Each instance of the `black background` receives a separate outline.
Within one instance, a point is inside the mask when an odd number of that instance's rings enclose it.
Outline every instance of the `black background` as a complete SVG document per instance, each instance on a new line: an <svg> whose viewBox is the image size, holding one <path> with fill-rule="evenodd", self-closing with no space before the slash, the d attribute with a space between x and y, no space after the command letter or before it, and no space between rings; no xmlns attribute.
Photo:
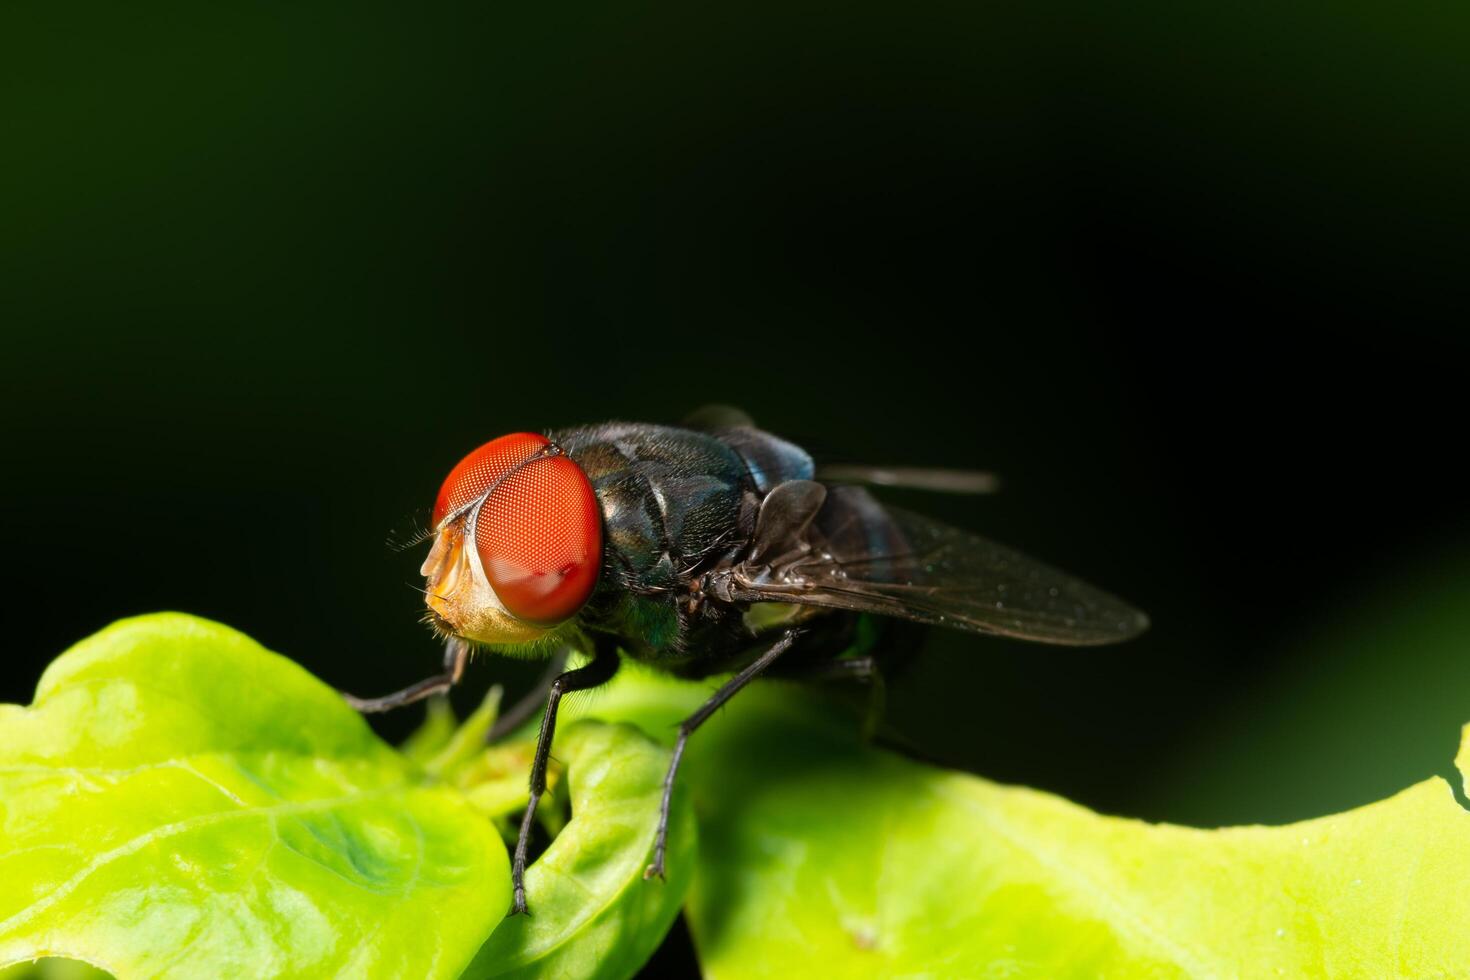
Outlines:
<svg viewBox="0 0 1470 980"><path fill-rule="evenodd" d="M547 10L270 6L8 7L1 35L0 267L5 631L0 697L25 702L44 664L72 642L122 615L179 608L235 625L341 687L376 694L431 673L438 659L411 589L419 556L389 553L383 534L430 500L451 465L478 442L505 432L614 418L671 422L704 402L727 401L829 458L996 469L1007 481L999 497L902 501L1027 550L1133 600L1153 616L1153 631L1129 646L1082 652L940 635L894 694L893 723L935 758L1115 812L1204 824L1297 818L1367 801L1449 765L1458 723L1470 714L1470 645L1452 625L1410 641L1393 628L1460 611L1470 574L1470 512L1463 483L1465 368L1464 16L1449 6L1084 4ZM472 668L468 698L499 677L523 683L534 668L491 661ZM1363 682L1298 711L1344 669ZM1381 601L1378 641L1353 625ZM397 737L415 718L384 721Z"/></svg>

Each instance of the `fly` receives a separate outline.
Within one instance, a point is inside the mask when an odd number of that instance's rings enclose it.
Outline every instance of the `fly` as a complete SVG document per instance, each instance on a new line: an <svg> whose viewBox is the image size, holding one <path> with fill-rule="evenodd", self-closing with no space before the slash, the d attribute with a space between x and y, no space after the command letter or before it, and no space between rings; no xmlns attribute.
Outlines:
<svg viewBox="0 0 1470 980"><path fill-rule="evenodd" d="M701 412L680 427L617 423L503 436L478 447L455 466L440 489L432 514L433 546L421 569L430 620L447 638L443 672L381 699L347 698L361 712L385 711L446 691L460 680L473 644L511 655L552 657L554 676L506 719L525 719L546 699L530 779L530 793L512 864L515 914L527 912L524 878L532 820L545 787L547 763L561 697L608 682L625 655L686 678L735 671L702 707L680 725L667 774L648 877L663 877L669 803L686 740L706 719L763 672L791 676L871 673L878 667L873 656L836 658L850 648L857 616L864 614L1054 644L1088 646L1126 640L1148 628L1145 615L1100 590L1006 547L877 501L862 483L980 493L993 484L985 474L853 467L820 471L804 449L757 428L741 412L717 408ZM560 658L569 647L589 655L583 667L561 672Z"/></svg>

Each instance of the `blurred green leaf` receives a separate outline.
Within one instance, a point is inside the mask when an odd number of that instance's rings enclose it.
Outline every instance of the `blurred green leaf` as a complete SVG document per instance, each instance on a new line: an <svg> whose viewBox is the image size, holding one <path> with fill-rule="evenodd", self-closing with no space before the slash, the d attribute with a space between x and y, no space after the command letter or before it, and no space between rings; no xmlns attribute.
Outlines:
<svg viewBox="0 0 1470 980"><path fill-rule="evenodd" d="M447 697L437 696L426 701L426 713L424 721L399 747L399 751L410 761L425 768L437 756L444 752L456 736L459 724L454 711ZM491 688L486 700L498 705L499 687Z"/></svg>
<svg viewBox="0 0 1470 980"><path fill-rule="evenodd" d="M32 962L24 962L0 969L0 980L110 980L111 974L78 960L59 958L45 958Z"/></svg>
<svg viewBox="0 0 1470 980"><path fill-rule="evenodd" d="M702 843L688 913L703 968L709 977L841 976L1152 977L1195 976L1459 976L1470 957L1470 903L1460 885L1470 873L1470 818L1439 778L1419 783L1389 799L1346 813L1292 825L1207 831L1101 816L1052 796L929 767L861 744L854 729L807 692L768 684L745 693L693 737L685 772L692 784ZM699 702L704 689L630 674L597 705L601 716L635 718L656 733Z"/></svg>
<svg viewBox="0 0 1470 980"><path fill-rule="evenodd" d="M1294 634L1283 635L1269 666L1248 690L1201 717L1191 737L1171 746L1172 758L1150 788L1150 803L1186 822L1284 822L1347 809L1379 799L1428 774L1449 775L1458 733L1470 710L1470 572L1461 547L1442 555L1426 555L1407 565L1385 567L1376 581L1344 589L1336 605ZM1331 764L1333 758L1351 758L1352 765Z"/></svg>
<svg viewBox="0 0 1470 980"><path fill-rule="evenodd" d="M73 647L45 671L32 707L0 706L0 964L52 955L78 957L122 976L401 975L454 977L468 962L510 902L506 851L491 826L455 792L427 784L418 771L376 737L338 695L289 661L224 627L189 617L166 614L123 621Z"/></svg>

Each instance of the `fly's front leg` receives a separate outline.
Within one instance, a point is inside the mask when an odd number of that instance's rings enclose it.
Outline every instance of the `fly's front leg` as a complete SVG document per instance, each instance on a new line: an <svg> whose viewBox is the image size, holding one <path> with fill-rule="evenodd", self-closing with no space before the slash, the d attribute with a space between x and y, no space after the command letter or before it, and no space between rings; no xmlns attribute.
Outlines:
<svg viewBox="0 0 1470 980"><path fill-rule="evenodd" d="M714 713L752 680L788 651L801 634L800 630L790 629L768 650L719 688L704 705L680 724L678 734L664 782L652 862L644 871L644 878L664 877L666 844L673 787L686 743L690 735Z"/></svg>
<svg viewBox="0 0 1470 980"><path fill-rule="evenodd" d="M461 679L470 651L469 643L460 637L452 637L446 642L443 672L394 693L377 698L363 699L342 691L342 695L349 705L361 713L385 712L447 691Z"/></svg>
<svg viewBox="0 0 1470 980"><path fill-rule="evenodd" d="M528 803L520 829L512 864L514 897L510 915L527 913L524 879L530 835L538 803L546 788L546 770L555 729L558 707L562 696L568 692L596 687L611 679L618 669L619 661L615 643L599 639L594 650L593 659L588 664L560 675L551 682L536 748L530 779Z"/></svg>

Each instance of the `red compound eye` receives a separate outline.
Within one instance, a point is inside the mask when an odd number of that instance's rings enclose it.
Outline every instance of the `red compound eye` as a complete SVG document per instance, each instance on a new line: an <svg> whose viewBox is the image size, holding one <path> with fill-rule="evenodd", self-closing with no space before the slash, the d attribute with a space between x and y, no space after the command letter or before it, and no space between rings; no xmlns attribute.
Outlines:
<svg viewBox="0 0 1470 980"><path fill-rule="evenodd" d="M534 457L550 443L545 437L531 433L515 433L492 440L475 449L454 467L440 489L432 514L432 527L436 528L451 513L479 499L487 490L516 466Z"/></svg>
<svg viewBox="0 0 1470 980"><path fill-rule="evenodd" d="M490 491L480 508L474 539L486 577L505 607L513 616L535 623L552 624L573 616L594 590L600 568L602 539L601 516L593 488L580 467L565 455L540 455L549 442L539 435L521 433L502 437L477 449L455 467L440 492L433 519L436 526L446 516Z"/></svg>

